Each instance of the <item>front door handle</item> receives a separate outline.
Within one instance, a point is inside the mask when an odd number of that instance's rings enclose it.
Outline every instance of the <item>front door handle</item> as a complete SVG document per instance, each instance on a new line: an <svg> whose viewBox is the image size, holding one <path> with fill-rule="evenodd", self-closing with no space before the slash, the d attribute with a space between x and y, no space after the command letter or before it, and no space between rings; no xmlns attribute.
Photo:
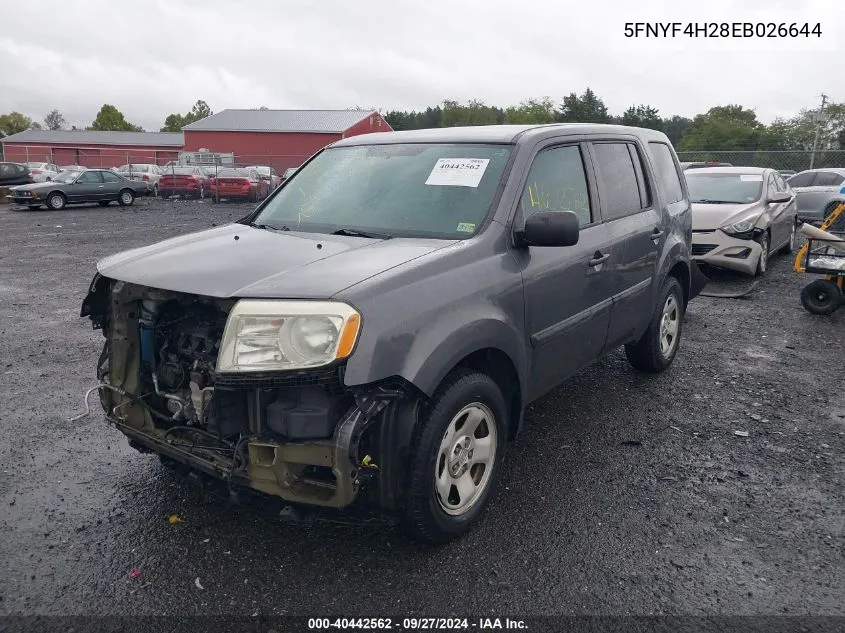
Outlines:
<svg viewBox="0 0 845 633"><path fill-rule="evenodd" d="M104 185L99 185L98 188L104 188Z"/></svg>
<svg viewBox="0 0 845 633"><path fill-rule="evenodd" d="M590 267L594 267L598 266L606 261L610 258L610 254L603 254L602 255L600 251L596 251L592 259L588 263Z"/></svg>
<svg viewBox="0 0 845 633"><path fill-rule="evenodd" d="M665 232L656 228L655 228L651 235L651 239L656 243L660 238L664 236Z"/></svg>

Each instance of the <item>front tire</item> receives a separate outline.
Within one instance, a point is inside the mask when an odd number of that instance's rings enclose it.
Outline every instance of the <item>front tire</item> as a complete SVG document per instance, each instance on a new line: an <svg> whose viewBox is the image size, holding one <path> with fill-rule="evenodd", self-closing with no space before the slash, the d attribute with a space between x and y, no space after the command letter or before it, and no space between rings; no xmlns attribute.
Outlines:
<svg viewBox="0 0 845 633"><path fill-rule="evenodd" d="M647 373L659 373L667 369L672 363L679 347L683 328L683 319L685 308L682 289L679 281L674 277L669 276L664 282L659 293L657 302L647 330L639 340L625 346L626 357L634 368Z"/></svg>
<svg viewBox="0 0 845 633"><path fill-rule="evenodd" d="M442 543L461 536L479 519L496 488L501 473L507 436L506 405L500 389L488 375L463 369L447 377L435 393L418 431L407 482L407 499L402 526L415 539L429 543Z"/></svg>
<svg viewBox="0 0 845 633"><path fill-rule="evenodd" d="M767 272L770 249L770 240L768 232L764 232L761 236L759 240L761 251L755 271L754 276L757 277L761 277Z"/></svg>
<svg viewBox="0 0 845 633"><path fill-rule="evenodd" d="M64 195L60 193L56 192L49 195L47 199L47 206L52 210L61 210L65 208L67 201Z"/></svg>
<svg viewBox="0 0 845 633"><path fill-rule="evenodd" d="M812 314L819 315L830 315L840 307L843 302L843 295L838 285L833 281L826 279L818 279L809 283L802 289L801 296L801 302L805 309Z"/></svg>
<svg viewBox="0 0 845 633"><path fill-rule="evenodd" d="M121 206L131 206L134 202L135 197L132 191L128 189L123 189L119 194L118 201Z"/></svg>

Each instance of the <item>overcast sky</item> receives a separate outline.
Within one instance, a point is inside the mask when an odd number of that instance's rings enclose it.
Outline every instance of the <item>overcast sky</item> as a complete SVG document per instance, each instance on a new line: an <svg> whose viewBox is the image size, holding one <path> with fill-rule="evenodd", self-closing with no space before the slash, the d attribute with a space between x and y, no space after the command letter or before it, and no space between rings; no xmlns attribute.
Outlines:
<svg viewBox="0 0 845 633"><path fill-rule="evenodd" d="M840 35L845 16L844 0L710 0L701 3L676 0L533 0L393 0L387 3L354 0L92 0L66 3L4 0L0 36L0 113L18 110L39 121L52 108L60 109L70 125L87 126L103 103L115 104L130 121L156 131L170 112L186 112L198 98L206 100L214 111L230 108L345 108L358 105L386 110L423 108L449 98L461 101L474 97L502 107L530 97L550 96L557 102L564 95L591 86L614 114L637 102L652 105L663 115L693 115L715 105L738 103L755 109L761 121L794 114L802 108L817 107L822 91L835 101L845 101L845 39ZM624 38L625 22L752 22L821 23L822 38L725 40Z"/></svg>

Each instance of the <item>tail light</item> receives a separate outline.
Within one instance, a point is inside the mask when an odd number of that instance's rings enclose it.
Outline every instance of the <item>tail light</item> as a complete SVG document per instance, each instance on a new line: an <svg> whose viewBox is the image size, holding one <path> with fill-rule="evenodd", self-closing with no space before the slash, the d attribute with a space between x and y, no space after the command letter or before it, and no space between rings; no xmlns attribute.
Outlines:
<svg viewBox="0 0 845 633"><path fill-rule="evenodd" d="M149 176L145 174L142 177L143 181L149 181Z"/></svg>
<svg viewBox="0 0 845 633"><path fill-rule="evenodd" d="M31 173L35 175L39 175L43 172L42 171L37 169L33 169L32 171L31 169Z"/></svg>

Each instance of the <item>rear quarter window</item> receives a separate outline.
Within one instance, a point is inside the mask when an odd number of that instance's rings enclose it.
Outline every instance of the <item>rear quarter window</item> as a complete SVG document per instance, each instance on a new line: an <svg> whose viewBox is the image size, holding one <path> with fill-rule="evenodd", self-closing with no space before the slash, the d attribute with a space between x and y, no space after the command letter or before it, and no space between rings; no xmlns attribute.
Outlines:
<svg viewBox="0 0 845 633"><path fill-rule="evenodd" d="M841 184L845 180L845 176L843 176L834 172L819 172L813 186L836 186Z"/></svg>
<svg viewBox="0 0 845 633"><path fill-rule="evenodd" d="M669 204L683 200L683 188L680 181L680 175L674 159L671 150L667 144L658 142L649 142L648 146L654 160L656 175L664 190L666 196L666 200Z"/></svg>

